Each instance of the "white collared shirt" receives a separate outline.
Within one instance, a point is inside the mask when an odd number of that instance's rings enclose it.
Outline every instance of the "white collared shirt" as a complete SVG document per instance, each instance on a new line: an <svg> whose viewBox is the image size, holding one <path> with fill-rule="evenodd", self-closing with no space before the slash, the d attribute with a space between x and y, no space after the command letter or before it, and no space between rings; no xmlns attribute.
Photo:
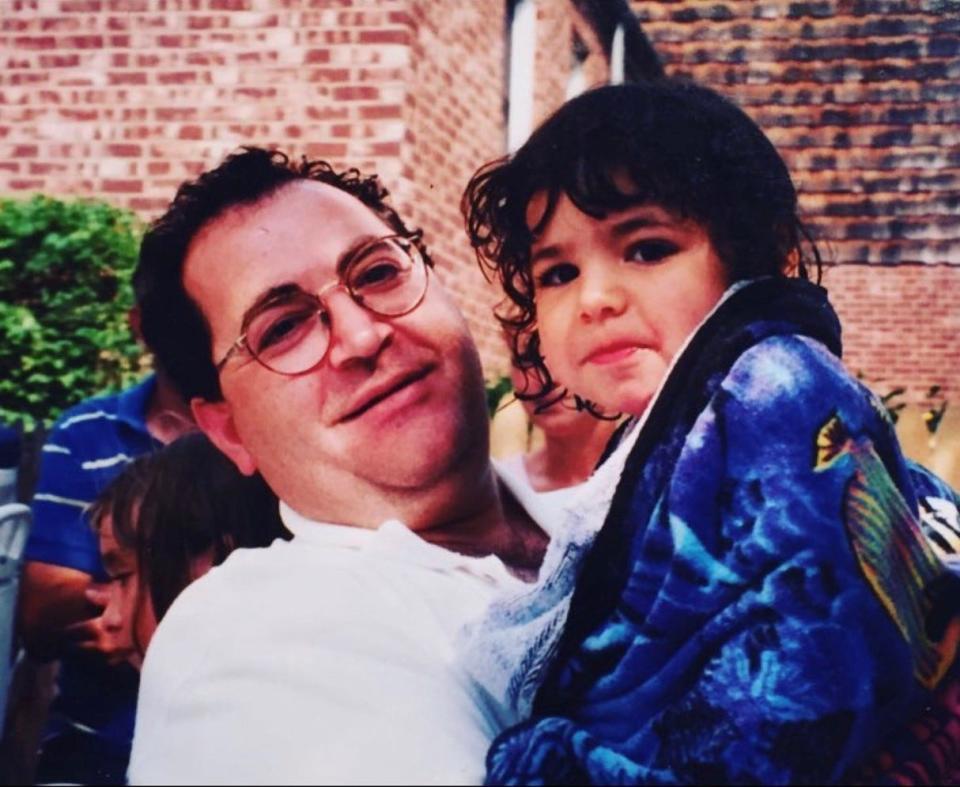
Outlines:
<svg viewBox="0 0 960 787"><path fill-rule="evenodd" d="M280 513L295 539L258 550L240 550L181 594L157 630L144 663L129 780L132 784L175 783L391 783L481 783L487 746L503 724L456 660L454 642L462 624L481 615L495 594L520 584L496 557L468 558L425 542L397 520L373 530L311 522L282 504Z"/></svg>

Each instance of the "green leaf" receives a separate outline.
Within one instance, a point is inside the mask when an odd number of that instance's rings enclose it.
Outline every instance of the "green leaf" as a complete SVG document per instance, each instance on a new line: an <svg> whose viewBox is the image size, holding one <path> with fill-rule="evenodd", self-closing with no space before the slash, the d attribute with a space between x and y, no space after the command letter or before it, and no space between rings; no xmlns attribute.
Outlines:
<svg viewBox="0 0 960 787"><path fill-rule="evenodd" d="M127 312L133 302L130 278L136 263L142 227L137 215L102 202L83 200L65 201L38 194L26 200L0 199L0 364L5 370L0 381L0 419L6 422L50 423L62 410L91 395L124 387L143 374L142 352L127 327Z"/></svg>
<svg viewBox="0 0 960 787"><path fill-rule="evenodd" d="M488 410L489 417L493 417L502 398L511 392L513 388L510 377L506 376L502 376L497 380L485 384L486 389Z"/></svg>

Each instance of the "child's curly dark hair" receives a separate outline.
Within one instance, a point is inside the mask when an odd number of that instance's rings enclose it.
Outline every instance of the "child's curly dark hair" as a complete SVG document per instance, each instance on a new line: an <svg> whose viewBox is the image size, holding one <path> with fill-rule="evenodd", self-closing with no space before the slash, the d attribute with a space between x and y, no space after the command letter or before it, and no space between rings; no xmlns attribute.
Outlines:
<svg viewBox="0 0 960 787"><path fill-rule="evenodd" d="M497 314L508 335L515 362L521 369L536 369L544 383L543 391L525 391L525 398L556 392L551 401L566 395L552 379L540 353L534 287L529 264L532 243L548 224L563 193L584 213L598 218L639 203L652 203L704 227L728 272L729 283L761 276L797 275L807 279L810 266L820 275L821 256L798 215L797 194L784 161L757 125L739 108L706 87L664 78L656 81L600 87L572 99L545 121L515 154L486 164L470 180L460 203L469 236L482 267L498 279L507 297ZM546 194L547 208L535 227L527 226L527 209L533 195Z"/></svg>

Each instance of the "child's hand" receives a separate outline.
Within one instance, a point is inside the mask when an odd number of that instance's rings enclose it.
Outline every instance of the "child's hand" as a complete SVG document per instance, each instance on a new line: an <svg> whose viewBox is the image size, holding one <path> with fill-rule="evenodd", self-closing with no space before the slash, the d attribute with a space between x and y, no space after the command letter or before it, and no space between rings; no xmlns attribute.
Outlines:
<svg viewBox="0 0 960 787"><path fill-rule="evenodd" d="M95 608L94 612L101 615L109 602L109 593L108 584L104 583L94 583L89 585L84 592L85 597Z"/></svg>
<svg viewBox="0 0 960 787"><path fill-rule="evenodd" d="M64 637L67 645L75 650L101 654L106 662L111 665L116 665L126 661L133 663L138 655L129 635L129 627L117 626L104 612L109 600L109 590L106 584L93 583L85 591L84 595L93 607L92 611L95 616L68 626L64 631Z"/></svg>

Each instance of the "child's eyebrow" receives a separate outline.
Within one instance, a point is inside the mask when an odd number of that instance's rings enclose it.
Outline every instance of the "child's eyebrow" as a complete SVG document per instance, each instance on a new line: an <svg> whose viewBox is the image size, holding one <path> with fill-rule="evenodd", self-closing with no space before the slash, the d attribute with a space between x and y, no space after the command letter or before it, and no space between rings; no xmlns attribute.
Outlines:
<svg viewBox="0 0 960 787"><path fill-rule="evenodd" d="M638 215L633 217L625 219L614 224L611 228L611 233L616 237L620 237L638 229L652 227L661 227L666 226L667 222L654 215Z"/></svg>
<svg viewBox="0 0 960 787"><path fill-rule="evenodd" d="M531 255L530 266L544 259L554 259L562 255L559 245L549 245L538 250Z"/></svg>
<svg viewBox="0 0 960 787"><path fill-rule="evenodd" d="M650 207L642 208L635 214L612 224L609 231L614 237L619 238L638 229L657 227L663 228L671 226L670 219L661 215L660 211ZM531 255L530 262L531 266L541 261L560 257L563 253L560 245L554 244L537 250Z"/></svg>

